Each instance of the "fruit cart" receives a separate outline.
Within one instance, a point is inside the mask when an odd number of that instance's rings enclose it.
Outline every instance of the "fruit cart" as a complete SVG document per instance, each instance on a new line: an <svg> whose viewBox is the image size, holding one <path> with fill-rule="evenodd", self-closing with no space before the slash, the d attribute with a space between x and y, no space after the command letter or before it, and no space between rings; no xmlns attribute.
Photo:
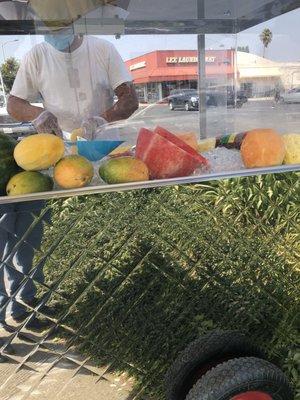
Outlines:
<svg viewBox="0 0 300 400"><path fill-rule="evenodd" d="M88 35L106 35L117 40L128 39L135 56L134 44L148 35L176 35L185 47L190 39L197 49L197 56L167 55L165 69L158 68L155 77L159 94L173 87L174 71L180 68L179 85L196 85L199 96L190 98L198 112L174 111L170 106L172 92L159 102L139 109L129 119L98 125L91 135L81 113L86 98L76 81L71 53L65 53L66 91L70 83L78 111L63 122L61 137L48 132L36 134L34 125L27 121L0 124L1 181L0 220L2 253L0 299L0 397L7 399L62 398L118 399L217 400L290 400L294 395L289 380L277 365L276 356L271 361L267 351L284 327L290 326L285 343L296 342L294 331L297 307L285 294L299 291L296 271L287 269L293 264L298 244L299 199L300 135L297 123L298 111L264 98L248 101L247 107L239 108L240 85L249 86L249 76L241 84L243 74L259 61L265 66L264 57L256 58L255 63L239 69L238 38L243 32L273 19L284 17L286 26L300 6L299 1L254 0L250 1L188 0L158 1L130 0L108 1L98 0L66 1L0 1L1 34L10 35L15 42L25 37L28 50L41 49L41 35L54 35L66 27L85 42ZM257 195L246 189L236 197L231 186L221 201L214 202L214 181L249 182L257 178ZM259 76L260 82L288 85L297 80L297 62L292 68L286 63L276 67L272 77ZM283 227L277 212L261 211L263 198L279 207L290 198L286 211L288 223ZM149 61L145 54L145 60L136 59L128 66L133 75L138 71L136 85ZM244 220L256 195L259 221L248 226ZM226 225L227 214L247 191L247 202ZM285 173L290 177L281 202L277 189ZM92 55L88 53L90 72L85 78L94 90ZM211 110L207 100L209 91L219 100ZM269 282L284 278L282 292ZM285 246L290 252L285 265L280 257ZM48 108L45 86L41 86L42 103ZM265 194L260 179L273 182ZM278 340L273 353L278 356L284 346ZM217 218L224 223L226 234L216 226ZM208 40L215 41L217 49L208 49ZM143 89L156 90L149 81ZM225 205L226 196L232 199L233 205ZM265 272L274 262L274 273ZM229 50L219 48L223 40ZM38 80L43 72L36 66ZM281 312L275 318L275 304ZM247 250L244 238L252 244ZM248 295L243 292L245 285L249 286ZM264 350L256 345L264 341ZM63 120L58 109L58 123ZM187 205L194 211L187 214ZM272 248L277 239L279 248ZM228 95L233 106L229 108Z"/></svg>

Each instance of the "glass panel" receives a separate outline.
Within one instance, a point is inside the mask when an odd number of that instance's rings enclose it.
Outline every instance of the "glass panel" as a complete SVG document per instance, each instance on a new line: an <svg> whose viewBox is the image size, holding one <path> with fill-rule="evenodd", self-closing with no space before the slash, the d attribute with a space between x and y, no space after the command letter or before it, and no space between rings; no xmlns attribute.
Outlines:
<svg viewBox="0 0 300 400"><path fill-rule="evenodd" d="M300 71L297 42L299 9L296 2L250 1L183 1L167 2L82 0L77 2L54 0L50 5L40 0L0 2L2 45L0 138L2 149L3 177L0 202L5 203L72 195L159 186L218 178L299 169L299 119L298 102ZM50 248L55 263L55 244L49 243L39 256L41 261ZM86 244L78 244L70 258L78 257ZM23 35L13 35L13 25L22 31ZM10 260L5 263L10 266L14 263ZM24 248L32 243L25 241ZM48 223L46 214L43 223ZM67 262L61 269L68 268Z"/></svg>

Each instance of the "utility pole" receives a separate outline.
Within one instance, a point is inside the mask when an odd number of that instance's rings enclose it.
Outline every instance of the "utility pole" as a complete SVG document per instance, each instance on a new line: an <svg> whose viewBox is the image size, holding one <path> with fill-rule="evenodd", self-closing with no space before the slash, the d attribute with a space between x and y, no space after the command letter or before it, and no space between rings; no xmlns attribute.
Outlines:
<svg viewBox="0 0 300 400"><path fill-rule="evenodd" d="M199 103L199 119L200 139L205 139L207 136L207 124L206 101L206 68L205 45L205 33L197 34L198 50L198 81ZM205 0L198 0L197 5L197 14L198 20L205 18Z"/></svg>

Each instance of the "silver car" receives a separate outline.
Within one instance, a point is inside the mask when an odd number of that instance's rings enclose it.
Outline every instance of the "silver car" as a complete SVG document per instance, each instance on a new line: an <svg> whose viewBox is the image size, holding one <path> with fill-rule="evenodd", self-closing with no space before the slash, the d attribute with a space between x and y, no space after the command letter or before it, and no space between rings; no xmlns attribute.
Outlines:
<svg viewBox="0 0 300 400"><path fill-rule="evenodd" d="M294 88L292 89L291 89L286 92L282 93L280 97L280 101L286 103L300 103L300 88Z"/></svg>

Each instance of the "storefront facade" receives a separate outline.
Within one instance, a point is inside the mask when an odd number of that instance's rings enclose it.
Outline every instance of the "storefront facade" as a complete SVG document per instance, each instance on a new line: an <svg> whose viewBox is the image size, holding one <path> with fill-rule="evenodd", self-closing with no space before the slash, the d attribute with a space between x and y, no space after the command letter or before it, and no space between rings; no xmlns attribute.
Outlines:
<svg viewBox="0 0 300 400"><path fill-rule="evenodd" d="M198 79L198 62L197 51L191 50L187 51L185 50L155 51L127 61L126 64L132 75L140 102L152 103L162 101L175 89L197 89ZM206 51L206 71L207 85L212 87L225 86L232 86L234 81L235 71L235 54L233 50L214 51Z"/></svg>
<svg viewBox="0 0 300 400"><path fill-rule="evenodd" d="M228 87L235 87L244 91L248 97L273 97L276 89L287 90L300 84L300 62L288 63L276 62L250 53L238 52L231 50L207 50L206 55L206 77L207 87L222 89ZM198 59L196 50L169 50L167 51L155 51L127 61L126 64L132 75L139 99L141 103L163 102L173 89L197 89L198 83ZM233 85L236 79L237 84Z"/></svg>

